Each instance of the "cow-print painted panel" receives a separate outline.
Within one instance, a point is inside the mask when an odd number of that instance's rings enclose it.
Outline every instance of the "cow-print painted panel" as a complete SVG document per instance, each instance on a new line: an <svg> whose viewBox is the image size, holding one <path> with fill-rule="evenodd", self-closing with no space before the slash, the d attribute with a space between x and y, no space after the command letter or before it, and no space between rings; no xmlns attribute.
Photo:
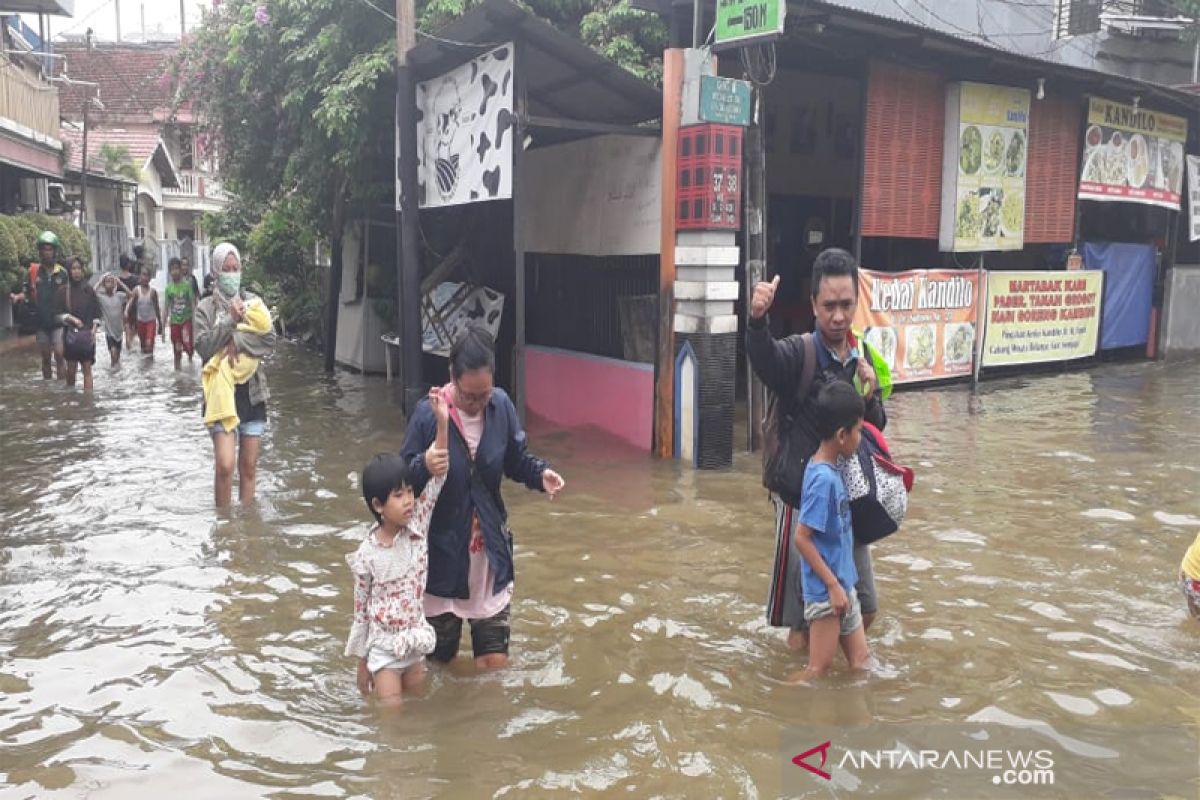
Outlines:
<svg viewBox="0 0 1200 800"><path fill-rule="evenodd" d="M514 130L516 119L513 110L512 44L500 47L432 80L417 85L418 123L418 197L421 208L445 206L487 200L511 198Z"/></svg>

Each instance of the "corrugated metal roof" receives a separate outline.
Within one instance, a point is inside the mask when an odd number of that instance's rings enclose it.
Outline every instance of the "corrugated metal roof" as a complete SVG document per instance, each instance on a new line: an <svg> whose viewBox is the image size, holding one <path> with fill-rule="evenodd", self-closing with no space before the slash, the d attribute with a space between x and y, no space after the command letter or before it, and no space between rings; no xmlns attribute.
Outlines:
<svg viewBox="0 0 1200 800"><path fill-rule="evenodd" d="M806 17L822 21L825 26L872 35L947 56L959 55L975 62L985 61L993 66L989 71L1003 69L1067 80L1089 93L1120 92L1140 96L1145 103L1153 99L1169 102L1177 110L1195 111L1200 106L1195 95L1174 88L1129 77L1066 64L1016 52L999 46L954 35L908 20L848 7L835 0L807 0L800 9L789 6L789 27Z"/></svg>
<svg viewBox="0 0 1200 800"><path fill-rule="evenodd" d="M882 49L892 43L898 48L921 50L943 56L959 55L973 63L987 62L999 67L1036 75L1065 79L1089 92L1127 92L1130 96L1140 95L1145 102L1153 98L1169 102L1177 110L1195 111L1200 106L1195 95L1187 90L1051 60L1004 47L995 41L986 42L925 25L905 14L893 0L794 0L788 4L788 33L777 45L780 51L790 46L802 46L806 40L797 34L806 24L821 25L861 36L871 36L875 41L862 43L863 58L871 56L885 57ZM673 6L681 13L690 14L691 0L630 0L634 7L669 15ZM922 0L922 4L929 12L942 14L947 0ZM706 25L711 23L711 15L706 18ZM993 39L1004 38L999 33Z"/></svg>
<svg viewBox="0 0 1200 800"><path fill-rule="evenodd" d="M497 44L518 39L525 43L520 66L532 115L602 123L635 124L661 117L662 101L659 90L570 36L556 29L509 0L485 0L435 34L439 39L425 38L410 52L410 62L420 80L430 79L446 72L485 50L485 45ZM455 43L479 43L465 47Z"/></svg>

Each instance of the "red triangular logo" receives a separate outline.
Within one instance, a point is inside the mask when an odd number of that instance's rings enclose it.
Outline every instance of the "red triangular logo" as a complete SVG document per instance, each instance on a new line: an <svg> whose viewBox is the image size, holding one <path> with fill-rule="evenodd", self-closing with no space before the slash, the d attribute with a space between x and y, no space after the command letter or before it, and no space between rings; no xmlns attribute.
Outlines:
<svg viewBox="0 0 1200 800"><path fill-rule="evenodd" d="M822 769L825 765L827 761L827 752L831 745L831 740L826 742L796 756L792 759L792 763L826 780L831 780L831 774ZM807 763L806 759L819 752L821 757L819 768Z"/></svg>

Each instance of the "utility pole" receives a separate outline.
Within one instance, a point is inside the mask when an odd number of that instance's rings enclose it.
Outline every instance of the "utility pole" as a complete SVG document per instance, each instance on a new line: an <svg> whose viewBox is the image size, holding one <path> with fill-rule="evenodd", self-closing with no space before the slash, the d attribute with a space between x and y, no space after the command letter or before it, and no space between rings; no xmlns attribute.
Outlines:
<svg viewBox="0 0 1200 800"><path fill-rule="evenodd" d="M114 0L115 17L116 25L116 40L119 44L122 40L121 21L121 5L120 0Z"/></svg>
<svg viewBox="0 0 1200 800"><path fill-rule="evenodd" d="M81 176L80 218L79 225L86 232L86 216L88 181L88 150L89 128L89 113L92 99L89 93L84 102L83 119L83 132Z"/></svg>
<svg viewBox="0 0 1200 800"><path fill-rule="evenodd" d="M87 210L89 126L90 128L90 108L92 104L92 96L90 88L84 98L83 121L83 135L81 161L81 183L80 216L79 222L80 228L86 232ZM92 46L92 29L88 27L86 38L87 49L90 50Z"/></svg>
<svg viewBox="0 0 1200 800"><path fill-rule="evenodd" d="M180 0L179 6L180 10L180 25L181 35L180 40L182 41L186 35L186 13L185 6L186 0Z"/></svg>
<svg viewBox="0 0 1200 800"><path fill-rule="evenodd" d="M396 0L397 76L397 108L396 112L399 186L399 206L398 225L400 244L398 249L399 291L398 305L401 373L404 389L404 411L410 414L424 393L423 377L421 373L422 339L420 312L420 266L417 242L419 231L417 196L417 157L416 86L408 59L409 53L414 46L416 33L414 0Z"/></svg>

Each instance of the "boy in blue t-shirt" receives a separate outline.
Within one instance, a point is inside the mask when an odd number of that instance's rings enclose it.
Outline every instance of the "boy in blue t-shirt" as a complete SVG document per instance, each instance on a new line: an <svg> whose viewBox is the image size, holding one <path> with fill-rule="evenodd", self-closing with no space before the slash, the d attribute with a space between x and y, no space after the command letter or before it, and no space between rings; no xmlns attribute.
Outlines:
<svg viewBox="0 0 1200 800"><path fill-rule="evenodd" d="M839 642L852 669L866 669L870 656L855 588L858 578L853 559L853 535L848 493L836 465L839 457L854 457L860 441L864 409L864 401L849 383L833 382L822 388L814 404L817 432L823 441L806 467L798 523L795 535L797 548L803 557L801 572L805 617L810 627L808 668L793 678L796 682L822 676L831 668Z"/></svg>

